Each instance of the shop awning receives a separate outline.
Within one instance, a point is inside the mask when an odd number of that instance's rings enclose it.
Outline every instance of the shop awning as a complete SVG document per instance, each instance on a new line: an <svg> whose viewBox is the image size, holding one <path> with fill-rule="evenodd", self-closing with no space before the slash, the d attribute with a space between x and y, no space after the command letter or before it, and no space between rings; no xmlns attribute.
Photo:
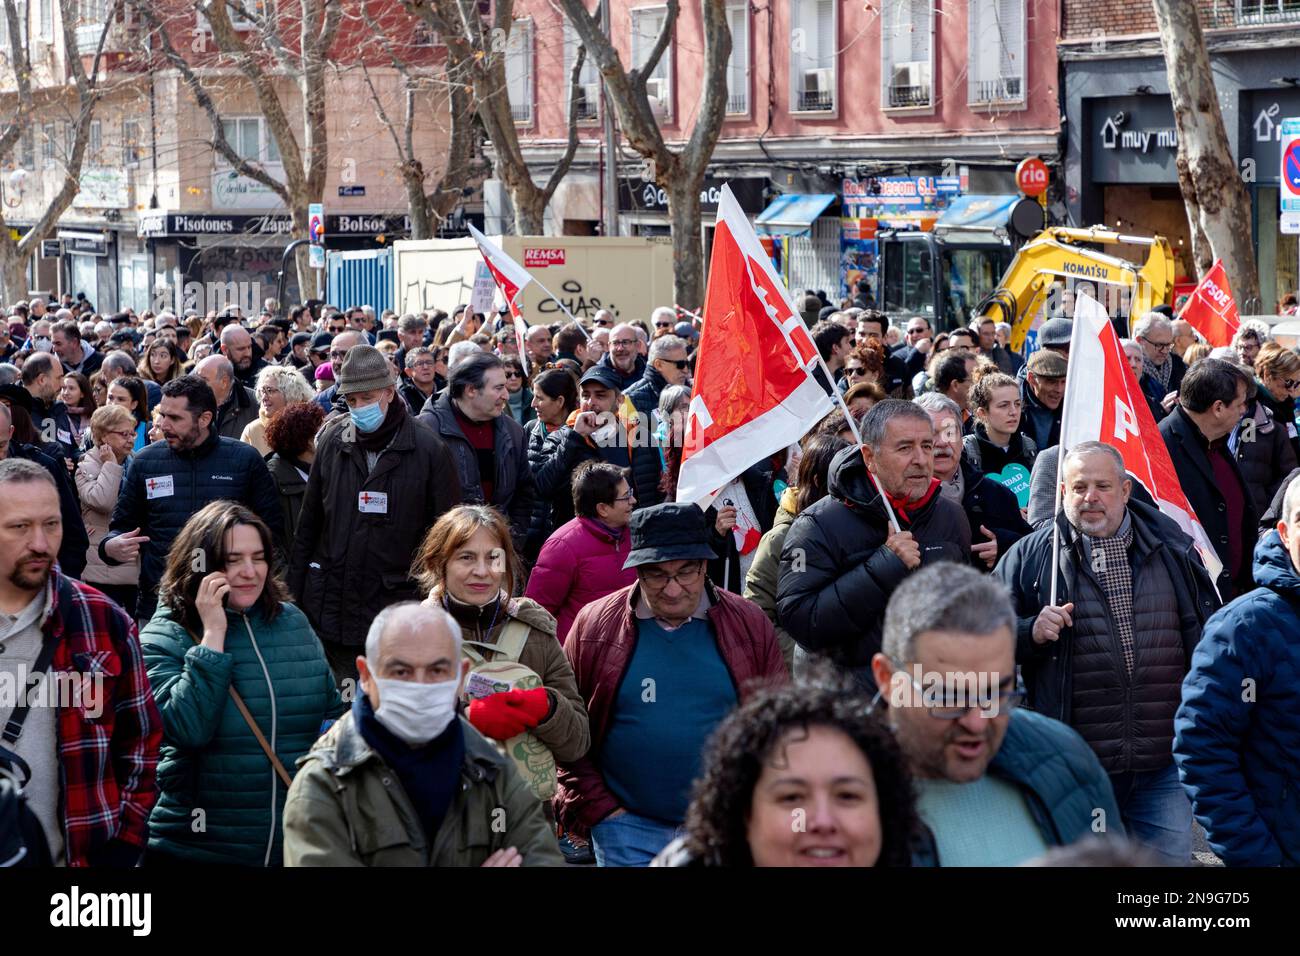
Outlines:
<svg viewBox="0 0 1300 956"><path fill-rule="evenodd" d="M838 196L834 194L788 194L777 197L755 220L759 234L770 235L803 236L809 235L813 223Z"/></svg>
<svg viewBox="0 0 1300 956"><path fill-rule="evenodd" d="M935 229L973 229L988 230L1006 227L1012 208L1022 198L1016 195L968 195L954 198L936 221Z"/></svg>

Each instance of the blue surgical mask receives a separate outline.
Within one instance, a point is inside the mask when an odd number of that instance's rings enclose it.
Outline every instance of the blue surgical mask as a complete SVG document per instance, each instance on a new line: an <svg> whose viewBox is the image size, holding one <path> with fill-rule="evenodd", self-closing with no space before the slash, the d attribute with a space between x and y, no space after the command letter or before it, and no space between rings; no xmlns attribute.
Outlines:
<svg viewBox="0 0 1300 956"><path fill-rule="evenodd" d="M350 416L353 422L359 430L365 433L374 432L383 422L385 414L378 401L370 404L350 409Z"/></svg>

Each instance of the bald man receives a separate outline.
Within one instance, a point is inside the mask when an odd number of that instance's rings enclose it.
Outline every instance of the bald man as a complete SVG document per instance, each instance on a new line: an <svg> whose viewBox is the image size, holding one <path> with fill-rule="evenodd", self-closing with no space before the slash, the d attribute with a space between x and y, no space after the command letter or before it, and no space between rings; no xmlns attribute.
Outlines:
<svg viewBox="0 0 1300 956"><path fill-rule="evenodd" d="M249 332L236 322L226 326L221 333L219 351L233 366L235 376L241 385L250 388L254 386L257 375L268 363L256 354L254 342Z"/></svg>
<svg viewBox="0 0 1300 956"><path fill-rule="evenodd" d="M195 371L212 389L217 401L218 410L216 428L220 436L239 440L244 428L258 418L258 403L252 391L238 382L235 369L225 355L212 355L201 360L195 367Z"/></svg>
<svg viewBox="0 0 1300 956"><path fill-rule="evenodd" d="M634 326L624 323L614 327L610 334L608 352L601 357L599 364L613 369L620 379L619 391L624 392L630 386L642 378L646 365L646 358L640 354L641 341Z"/></svg>

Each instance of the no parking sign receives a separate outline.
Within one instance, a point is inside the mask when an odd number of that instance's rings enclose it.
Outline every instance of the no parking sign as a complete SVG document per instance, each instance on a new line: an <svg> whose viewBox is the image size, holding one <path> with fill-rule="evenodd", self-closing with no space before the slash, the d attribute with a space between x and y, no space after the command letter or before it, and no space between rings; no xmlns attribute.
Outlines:
<svg viewBox="0 0 1300 956"><path fill-rule="evenodd" d="M1283 233L1293 234L1300 233L1300 118L1286 118L1281 123L1281 162L1279 195L1280 205L1280 228Z"/></svg>

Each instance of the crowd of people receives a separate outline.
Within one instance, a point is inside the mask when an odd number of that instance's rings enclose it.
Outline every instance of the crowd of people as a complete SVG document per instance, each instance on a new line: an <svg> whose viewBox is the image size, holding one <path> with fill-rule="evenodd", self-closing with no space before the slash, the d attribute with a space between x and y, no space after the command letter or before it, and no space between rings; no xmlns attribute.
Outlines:
<svg viewBox="0 0 1300 956"><path fill-rule="evenodd" d="M72 866L292 865L945 866L1084 862L1191 864L1195 821L1227 865L1300 864L1300 466L1300 356L1248 321L1229 347L1211 350L1164 308L1137 318L1124 352L1223 571L1212 579L1199 552L1104 443L1059 446L1073 320L1065 314L1044 322L1026 362L991 317L945 332L914 316L901 328L859 299L832 306L810 293L803 308L833 411L786 450L744 466L705 509L676 497L703 322L672 307L632 321L609 313L517 334L511 316L321 306L96 315L84 301L17 303L0 326L0 687L34 688L0 700L0 802L12 801L0 858Z"/></svg>

